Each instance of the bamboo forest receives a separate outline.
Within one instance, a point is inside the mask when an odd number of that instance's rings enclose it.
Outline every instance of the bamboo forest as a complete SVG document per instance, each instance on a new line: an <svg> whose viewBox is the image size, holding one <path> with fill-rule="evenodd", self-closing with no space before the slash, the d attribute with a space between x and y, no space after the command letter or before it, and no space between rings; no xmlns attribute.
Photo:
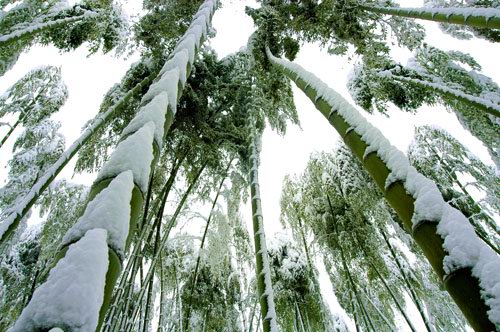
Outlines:
<svg viewBox="0 0 500 332"><path fill-rule="evenodd" d="M407 331L411 332L500 331L500 13L500 0L0 0L0 332L278 332L350 332Z"/></svg>

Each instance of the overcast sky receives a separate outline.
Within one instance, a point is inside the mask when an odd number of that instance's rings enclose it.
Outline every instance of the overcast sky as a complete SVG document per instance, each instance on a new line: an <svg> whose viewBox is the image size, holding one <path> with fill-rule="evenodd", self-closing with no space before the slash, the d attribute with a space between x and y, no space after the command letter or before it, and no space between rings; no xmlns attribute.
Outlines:
<svg viewBox="0 0 500 332"><path fill-rule="evenodd" d="M62 54L53 47L33 47L30 51L22 55L16 65L0 79L0 94L30 70L41 65L61 66L63 78L69 89L69 99L61 110L52 119L63 122L61 132L65 135L67 146L80 135L80 131L85 122L95 116L103 96L112 85L118 82L133 61L137 61L137 54L127 58L117 58L112 55L98 54L88 57L84 46L74 52ZM260 172L261 192L266 230L270 238L279 228L279 203L282 181L285 175L302 172L311 153L318 151L330 151L338 139L338 135L305 95L294 86L294 94L302 129L291 127L283 138L268 130L264 133ZM453 114L448 113L441 107L423 107L415 116L391 108L388 118L380 115L369 116L365 114L375 126L379 127L389 140L404 152L412 140L414 126L426 124L437 125L447 130L464 144L486 163L492 164L485 147L462 128ZM221 57L238 50L246 44L248 37L254 28L251 19L243 13L245 5L256 6L255 1L244 0L240 1L223 1L224 6L215 13L213 25L218 34L210 43ZM426 42L445 50L455 49L472 54L483 67L483 73L500 83L500 72L498 68L498 56L500 52L500 44L493 44L482 40L460 41L442 33L436 23L421 22L427 29ZM347 99L351 100L346 88L346 79L353 63L342 57L328 55L316 45L304 45L295 61L315 74ZM7 172L6 165L14 139L0 150L0 184L6 179ZM126 1L125 7L132 16L140 12L141 0ZM404 64L410 55L409 51L393 48L393 57ZM95 175L74 176L75 181L90 185ZM402 6L422 6L422 1L400 1ZM72 176L72 163L61 175L68 178ZM244 215L249 219L250 211L247 207ZM1 128L0 138L7 129Z"/></svg>

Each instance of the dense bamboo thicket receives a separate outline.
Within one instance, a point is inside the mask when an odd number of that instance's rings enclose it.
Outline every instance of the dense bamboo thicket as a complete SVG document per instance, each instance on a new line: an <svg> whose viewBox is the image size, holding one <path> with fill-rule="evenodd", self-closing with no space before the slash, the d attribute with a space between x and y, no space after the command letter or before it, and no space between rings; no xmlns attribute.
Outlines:
<svg viewBox="0 0 500 332"><path fill-rule="evenodd" d="M0 96L1 153L7 156L5 181L0 189L0 330L53 332L192 331L262 332L371 331L500 331L500 88L472 55L426 43L423 21L435 22L449 36L467 40L480 38L490 46L500 41L500 2L492 0L459 2L444 0L429 0L420 8L403 8L396 1L364 0L285 1L261 0L244 10L256 27L239 51L220 58L210 42L217 36L211 20L227 2L215 0L142 0L142 12L129 18L118 0L80 0L71 5L65 0L0 0L0 76L17 68L17 60L31 49L50 46L69 53L83 46L90 56L113 51L120 58L134 53L139 58L104 96L96 116L88 120L79 138L67 146L60 129L66 123L53 120L71 94L63 80L64 67L46 66L32 69ZM460 139L440 128L428 125L415 127L413 141L405 154L339 93L294 61L304 45L314 44L333 56L348 57L352 70L346 84L353 101L367 113L419 112L422 106L443 107L490 153L491 165L478 158ZM331 150L312 153L303 171L285 176L282 183L279 222L264 215L263 208L274 202L265 198L259 173L267 167L283 167L279 164L261 165L263 134L272 130L286 138L287 126L300 125L292 86L306 95L339 135L320 138L331 143ZM94 182L82 186L60 176L70 164L76 173L94 174ZM397 47L413 52L406 65L391 58L391 51Z"/></svg>

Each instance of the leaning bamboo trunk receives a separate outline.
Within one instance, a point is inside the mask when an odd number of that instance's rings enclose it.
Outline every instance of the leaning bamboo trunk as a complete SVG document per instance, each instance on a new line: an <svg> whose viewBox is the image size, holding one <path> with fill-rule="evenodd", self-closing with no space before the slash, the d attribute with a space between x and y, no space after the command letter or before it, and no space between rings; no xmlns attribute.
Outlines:
<svg viewBox="0 0 500 332"><path fill-rule="evenodd" d="M33 36L45 31L56 28L61 28L66 25L72 23L80 21L86 18L96 17L98 13L91 11L86 10L82 15L73 16L54 20L38 24L32 23L29 27L17 30L16 30L8 34L2 35L0 37L0 47L6 47L10 44L19 41L19 40Z"/></svg>
<svg viewBox="0 0 500 332"><path fill-rule="evenodd" d="M463 25L480 28L500 29L500 10L492 8L415 8L384 7L374 6L366 6L359 6L365 10L377 13L410 18L413 18L438 22Z"/></svg>
<svg viewBox="0 0 500 332"><path fill-rule="evenodd" d="M278 68L298 86L314 102L316 107L329 121L338 132L348 147L362 162L364 167L382 191L386 199L403 221L406 228L411 233L450 294L472 326L477 331L495 331L496 318L488 306L498 302L494 288L500 281L500 276L489 273L487 269L500 269L500 257L477 237L467 218L457 210L445 203L437 187L434 183L417 172L415 168L411 167L406 157L389 143L382 133L366 121L364 117L344 99L315 76L296 64L274 57L267 48L267 55L272 64ZM483 299L481 293L485 294L488 304Z"/></svg>
<svg viewBox="0 0 500 332"><path fill-rule="evenodd" d="M457 100L494 116L496 117L500 117L500 105L486 99L467 94L461 91L446 87L442 85L432 82L424 81L419 79L395 75L389 75L388 77L392 78L397 81L409 83L423 87L431 90L442 96Z"/></svg>
<svg viewBox="0 0 500 332"><path fill-rule="evenodd" d="M261 315L264 332L278 332L275 309L274 298L270 272L270 267L264 231L258 175L259 153L259 137L256 136L254 127L250 131L250 159L251 169L249 175L251 194L252 217L253 223L255 251L256 253L256 266L257 292L261 308Z"/></svg>
<svg viewBox="0 0 500 332"><path fill-rule="evenodd" d="M99 173L90 191L87 207L83 215L65 236L56 260L57 264L49 277L52 284L45 283L40 286L14 326L13 331L48 329L62 326L66 330L77 328L89 331L99 329L110 302L113 289L122 268L122 263L136 225L148 187L149 177L161 150L164 137L167 133L175 116L177 103L187 78L193 65L197 50L207 33L213 13L217 4L217 0L206 0L195 15L189 28L174 49L172 56L168 59L155 82L149 88L142 101L142 108L122 133L122 140ZM80 284L71 285L71 279L60 279L58 273L64 274L64 269L60 267L76 264L71 259L79 253L74 253L80 242L82 246L89 246L92 241L96 242L101 241L103 237L107 238L108 252L106 256L107 267L105 280L98 280L95 287L100 287L101 283L105 285L103 289L91 289L95 296L89 297L90 302L82 301L74 305L54 310L51 306L59 306L57 302L44 307L48 299L40 295L55 296L59 294L51 294L47 287L60 286L63 281L78 292ZM86 312L88 304L99 309L98 316L89 317L82 328L80 315ZM85 284L88 289L92 288L92 284ZM67 252L71 252L71 256L65 257ZM45 317L37 320L31 317ZM90 270L94 267L88 266ZM103 259L97 262L102 263Z"/></svg>

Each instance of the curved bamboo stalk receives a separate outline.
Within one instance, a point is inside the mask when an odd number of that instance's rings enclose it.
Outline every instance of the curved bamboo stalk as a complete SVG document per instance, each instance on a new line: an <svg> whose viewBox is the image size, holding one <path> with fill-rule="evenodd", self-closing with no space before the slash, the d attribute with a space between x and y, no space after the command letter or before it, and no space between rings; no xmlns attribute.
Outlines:
<svg viewBox="0 0 500 332"><path fill-rule="evenodd" d="M256 267L257 291L261 308L261 315L264 332L278 332L270 271L270 267L265 237L262 212L258 175L259 153L258 143L259 137L256 136L255 129L251 128L249 137L250 141L250 163L252 167L249 174L249 178L251 193L252 219L253 221L254 241L256 254Z"/></svg>
<svg viewBox="0 0 500 332"><path fill-rule="evenodd" d="M53 20L43 23L33 24L28 27L14 31L8 34L0 36L0 47L6 47L11 44L22 39L30 37L46 30L64 26L64 25L80 21L86 18L96 17L98 13L91 11L85 11L82 15L74 16Z"/></svg>
<svg viewBox="0 0 500 332"><path fill-rule="evenodd" d="M279 69L297 85L304 92L338 132L346 144L362 163L390 204L398 214L422 250L448 291L471 325L475 330L488 332L495 329L495 325L490 319L488 312L489 308L481 296L481 292L492 292L492 289L481 289L480 284L481 270L473 270L472 266L484 264L483 259L487 259L489 264L500 264L500 258L476 236L466 217L445 203L435 184L410 167L406 157L386 140L382 134L362 117L357 110L315 76L296 64L274 57L267 48L267 56L271 63ZM468 240L473 241L474 245L467 250L475 250L471 265L445 271L444 261L445 257L450 258L443 236L461 236L452 232L455 230L449 227L442 237L437 226L446 218L446 223L457 223L467 231ZM417 190L422 190L424 185L427 193L432 192L433 199L442 201L441 208L451 214L428 217L429 221L424 216L430 215L420 210L427 205L420 205L424 196ZM416 219L412 220L415 214Z"/></svg>
<svg viewBox="0 0 500 332"><path fill-rule="evenodd" d="M448 23L468 26L480 28L500 29L500 10L492 8L415 8L385 7L362 5L361 8L368 11L382 14L433 21L436 22Z"/></svg>
<svg viewBox="0 0 500 332"><path fill-rule="evenodd" d="M3 146L8 139L12 134L17 127L22 121L22 118L20 118L16 120L16 121L10 128L6 134L2 139L0 142L0 148L3 147ZM25 112L24 117L28 114L26 113Z"/></svg>
<svg viewBox="0 0 500 332"><path fill-rule="evenodd" d="M395 75L392 74L387 76L398 81L403 82L414 84L422 87L430 89L435 92L446 97L458 100L467 104L472 107L477 108L483 111L496 117L500 117L500 105L494 103L488 100L478 97L464 93L458 90L446 87L437 83L424 81L419 79Z"/></svg>
<svg viewBox="0 0 500 332"><path fill-rule="evenodd" d="M106 219L92 219L85 220L87 229L101 229L108 232L109 257L104 290L96 290L96 292L104 292L99 314L94 326L89 325L84 327L88 330L99 329L109 306L114 286L122 270L123 254L127 249L134 233L147 189L147 183L152 168L154 168L165 136L168 132L175 116L177 102L180 96L187 77L190 73L198 49L207 32L217 4L216 0L206 0L200 7L186 33L177 44L172 55L165 64L157 80L143 97L143 108L122 132L122 140L100 172L90 191L86 212L96 196L102 192L109 193L108 188L119 188L118 184L127 188L127 192L119 192L124 197L131 197L130 202L120 201L120 206L114 206L120 213L115 221L120 225L108 225L103 223ZM64 310L54 313L54 321L61 321L53 326L44 326L39 328L49 329L53 327L75 324L71 319L76 315L73 311L69 313ZM63 259L70 245L81 238L77 224L68 231L67 235L76 234L72 240L61 248L57 259ZM113 204L111 199L100 196L99 209L93 213L103 213ZM36 311L44 309L35 304L30 308L33 299L26 307ZM122 234L118 232L128 226L126 237L121 243ZM136 151L139 144L141 148L141 156L129 154ZM114 236L119 238L118 247L112 241ZM153 272L156 259L148 272L148 276ZM85 310L85 308L67 308L67 310ZM125 218L121 211L127 211ZM90 218L93 214L88 212ZM34 322L35 325L43 323ZM113 227L118 227L119 231Z"/></svg>

